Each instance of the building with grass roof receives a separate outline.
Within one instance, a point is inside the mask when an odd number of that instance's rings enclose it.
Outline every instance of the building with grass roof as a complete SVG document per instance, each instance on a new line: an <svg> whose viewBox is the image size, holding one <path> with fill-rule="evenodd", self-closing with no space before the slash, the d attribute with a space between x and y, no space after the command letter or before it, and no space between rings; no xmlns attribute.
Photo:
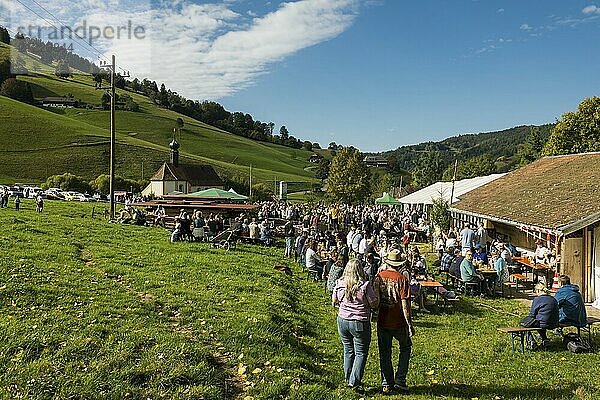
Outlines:
<svg viewBox="0 0 600 400"><path fill-rule="evenodd" d="M585 153L570 155L545 157L465 194L450 208L455 224L460 227L466 223L483 223L491 235L501 235L516 246L531 250L535 249L538 240L559 255L558 273L570 275L572 282L580 286L584 300L600 308L600 153Z"/></svg>
<svg viewBox="0 0 600 400"><path fill-rule="evenodd" d="M223 189L225 185L223 181L216 172L213 167L209 165L189 164L179 164L179 144L174 138L170 144L170 158L169 162L164 162L152 177L147 187L142 191L142 195L147 196L152 195L158 197L174 193L181 194L188 194L212 188Z"/></svg>

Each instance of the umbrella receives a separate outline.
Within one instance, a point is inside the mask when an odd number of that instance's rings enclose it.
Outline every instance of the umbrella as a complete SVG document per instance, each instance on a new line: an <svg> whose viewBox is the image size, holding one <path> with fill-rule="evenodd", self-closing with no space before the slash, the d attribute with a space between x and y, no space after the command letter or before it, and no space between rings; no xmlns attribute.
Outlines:
<svg viewBox="0 0 600 400"><path fill-rule="evenodd" d="M208 189L196 192L190 194L190 196L210 198L221 199L243 200L247 200L249 197L216 188Z"/></svg>
<svg viewBox="0 0 600 400"><path fill-rule="evenodd" d="M386 192L384 192L382 197L378 198L375 200L375 204L382 205L401 205L402 203L397 200Z"/></svg>

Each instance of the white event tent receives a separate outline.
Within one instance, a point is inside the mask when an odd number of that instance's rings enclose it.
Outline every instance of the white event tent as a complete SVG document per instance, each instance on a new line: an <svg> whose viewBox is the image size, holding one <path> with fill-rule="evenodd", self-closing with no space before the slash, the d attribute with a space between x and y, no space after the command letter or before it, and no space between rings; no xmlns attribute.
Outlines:
<svg viewBox="0 0 600 400"><path fill-rule="evenodd" d="M499 174L494 174L486 176L466 179L454 182L454 194L452 202L450 198L452 194L452 182L438 182L398 199L402 203L408 205L425 207L433 204L433 199L437 199L441 196L450 203L458 202L460 196L497 179L505 175L504 173Z"/></svg>

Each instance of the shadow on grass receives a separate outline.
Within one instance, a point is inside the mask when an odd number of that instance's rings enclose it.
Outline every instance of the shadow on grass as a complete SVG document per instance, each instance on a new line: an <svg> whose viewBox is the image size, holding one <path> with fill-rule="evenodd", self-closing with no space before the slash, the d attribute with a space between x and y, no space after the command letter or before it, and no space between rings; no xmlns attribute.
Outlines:
<svg viewBox="0 0 600 400"><path fill-rule="evenodd" d="M276 301L269 305L267 313L269 317L269 330L281 340L277 347L286 347L290 349L292 354L303 355L299 358L305 361L300 362L301 367L318 376L322 375L324 371L322 367L315 365L314 360L320 359L322 355L313 347L300 339L303 337L317 337L318 335L316 324L311 316L314 312L305 303L300 300L302 286L297 284L296 280L279 273L271 277L271 282L275 285L279 287L283 295Z"/></svg>
<svg viewBox="0 0 600 400"><path fill-rule="evenodd" d="M515 399L517 398L522 400L568 398L572 397L574 392L578 389L578 385L565 385L559 388L541 387L528 387L484 386L461 384L444 384L446 385L416 386L411 386L408 392L405 393L406 397L417 395L425 396L433 398L445 398L449 397L461 399L486 398L496 398ZM369 388L363 395L372 396L380 394L380 387L376 388ZM405 394L399 391L398 395Z"/></svg>

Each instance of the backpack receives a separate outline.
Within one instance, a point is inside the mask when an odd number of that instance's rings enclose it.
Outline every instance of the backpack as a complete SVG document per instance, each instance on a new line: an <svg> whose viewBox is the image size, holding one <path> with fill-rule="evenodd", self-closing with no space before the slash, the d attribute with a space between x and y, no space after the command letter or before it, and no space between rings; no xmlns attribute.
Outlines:
<svg viewBox="0 0 600 400"><path fill-rule="evenodd" d="M567 350L573 353L582 353L589 352L592 350L591 346L588 341L581 338L578 334L571 332L566 334L563 338L563 342L566 346Z"/></svg>

